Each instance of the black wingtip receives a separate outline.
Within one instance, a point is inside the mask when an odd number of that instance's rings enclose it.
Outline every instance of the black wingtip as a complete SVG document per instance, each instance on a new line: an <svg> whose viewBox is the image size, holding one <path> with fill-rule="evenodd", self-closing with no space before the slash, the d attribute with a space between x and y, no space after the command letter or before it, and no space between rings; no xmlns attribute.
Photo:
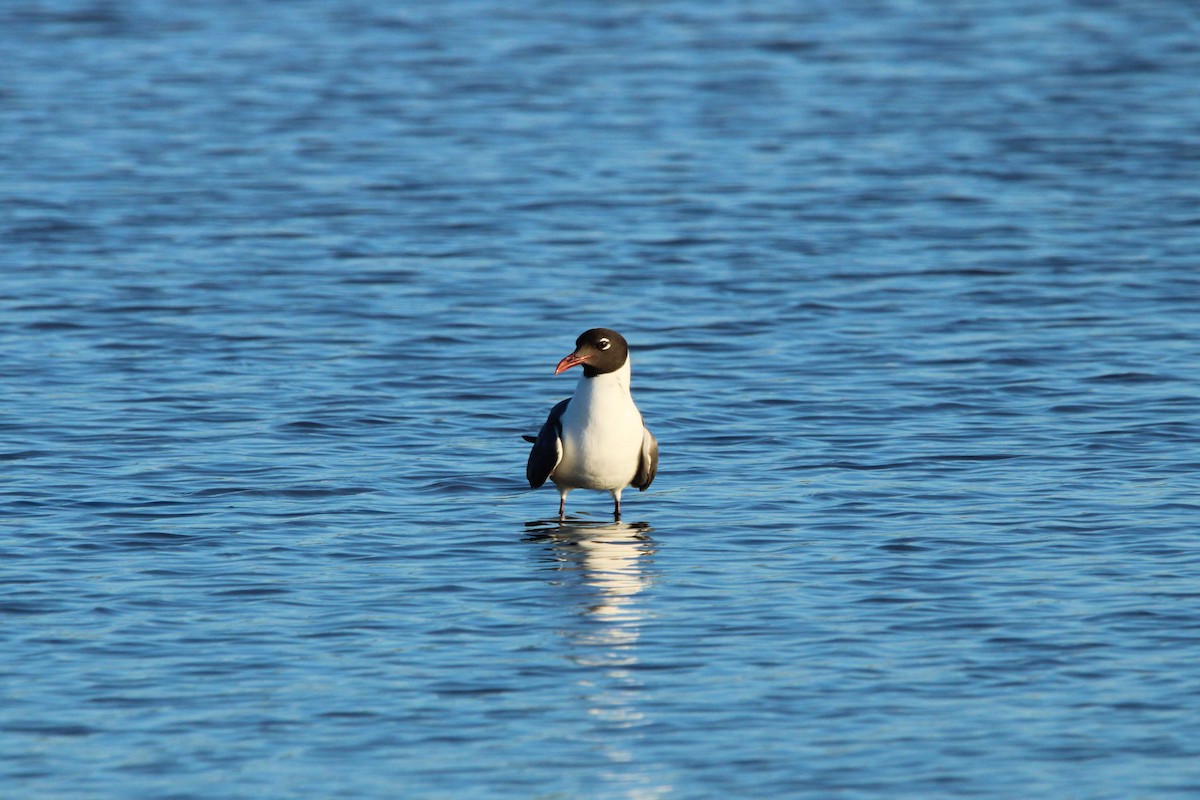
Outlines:
<svg viewBox="0 0 1200 800"><path fill-rule="evenodd" d="M527 442L532 443L536 443L538 437L529 435L522 435L522 438Z"/></svg>

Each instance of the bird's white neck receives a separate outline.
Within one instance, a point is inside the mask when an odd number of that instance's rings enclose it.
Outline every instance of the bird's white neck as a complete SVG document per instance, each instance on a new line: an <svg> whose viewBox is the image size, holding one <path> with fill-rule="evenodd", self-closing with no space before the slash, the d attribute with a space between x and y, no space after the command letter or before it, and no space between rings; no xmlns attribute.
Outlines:
<svg viewBox="0 0 1200 800"><path fill-rule="evenodd" d="M621 387L626 393L630 393L631 377L631 369L630 365L631 359L627 356L623 365L615 371L597 375L593 377L581 376L577 384L576 391L577 396L581 391L594 391L615 385Z"/></svg>

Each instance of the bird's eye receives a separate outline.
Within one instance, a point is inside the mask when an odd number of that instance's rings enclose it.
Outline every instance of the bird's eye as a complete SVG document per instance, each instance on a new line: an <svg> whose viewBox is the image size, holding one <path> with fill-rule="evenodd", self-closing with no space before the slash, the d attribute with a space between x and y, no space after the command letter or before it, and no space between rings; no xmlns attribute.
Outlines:
<svg viewBox="0 0 1200 800"><path fill-rule="evenodd" d="M598 348L603 351L609 349L610 345L610 341L606 338L603 338L598 341Z"/></svg>

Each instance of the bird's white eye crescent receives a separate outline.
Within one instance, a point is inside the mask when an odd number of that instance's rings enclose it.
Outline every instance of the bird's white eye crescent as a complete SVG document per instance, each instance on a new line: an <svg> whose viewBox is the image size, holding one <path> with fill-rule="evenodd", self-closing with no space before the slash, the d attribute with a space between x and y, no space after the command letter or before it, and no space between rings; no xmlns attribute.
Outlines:
<svg viewBox="0 0 1200 800"><path fill-rule="evenodd" d="M601 351L609 349L610 345L610 342L608 338L603 338L598 341L598 346Z"/></svg>

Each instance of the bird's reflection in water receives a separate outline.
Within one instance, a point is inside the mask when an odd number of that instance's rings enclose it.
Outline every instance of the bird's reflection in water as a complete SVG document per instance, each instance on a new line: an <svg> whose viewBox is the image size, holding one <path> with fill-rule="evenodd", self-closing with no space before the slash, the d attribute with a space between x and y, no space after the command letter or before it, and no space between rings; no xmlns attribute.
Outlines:
<svg viewBox="0 0 1200 800"><path fill-rule="evenodd" d="M563 633L573 644L571 660L582 668L596 671L580 681L588 704L588 714L597 726L601 747L615 769L610 777L627 797L654 798L669 792L670 787L657 783L635 759L638 730L650 724L640 702L643 685L635 670L639 662L638 643L647 611L639 594L653 583L652 563L656 548L648 523L598 523L571 519L527 523L527 541L548 545L544 553L550 567L561 574L564 591L579 596L579 623Z"/></svg>
<svg viewBox="0 0 1200 800"><path fill-rule="evenodd" d="M563 581L593 590L584 595L583 616L601 624L579 635L579 643L620 648L632 646L638 638L643 613L636 596L652 582L648 567L655 551L650 525L643 523L620 523L599 524L589 521L527 522L528 540L550 544L549 556L558 571L576 574L577 579Z"/></svg>

